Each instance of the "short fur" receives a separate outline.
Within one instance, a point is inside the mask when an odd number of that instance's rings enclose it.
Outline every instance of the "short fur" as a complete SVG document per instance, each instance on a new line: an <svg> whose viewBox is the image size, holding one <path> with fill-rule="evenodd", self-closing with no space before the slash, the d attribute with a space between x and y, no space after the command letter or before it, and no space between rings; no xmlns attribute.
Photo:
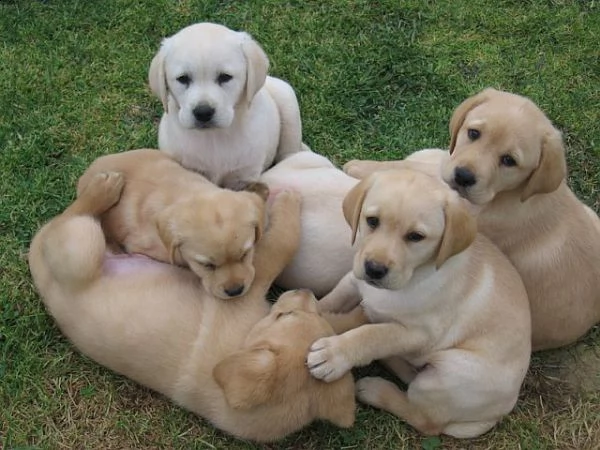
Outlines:
<svg viewBox="0 0 600 450"><path fill-rule="evenodd" d="M177 403L207 419L217 427L240 438L261 441L276 440L303 427L315 419L325 419L346 428L353 423L355 407L352 376L348 376L333 386L313 379L304 365L309 345L315 339L332 334L332 328L317 315L314 297L305 291L284 294L270 311L265 296L273 280L291 258L297 247L299 236L300 197L291 192L279 193L272 205L270 227L256 248L255 263L257 268L255 280L247 295L236 301L225 302L207 292L189 270L138 256L108 254L98 217L119 200L124 178L117 173L101 173L93 176L79 197L66 211L49 222L34 236L29 253L29 263L34 282L48 310L62 331L81 352L103 365L169 397Z"/></svg>
<svg viewBox="0 0 600 450"><path fill-rule="evenodd" d="M331 291L339 281L351 268L354 251L350 242L350 232L346 226L342 210L343 199L352 187L356 185L357 181L336 168L328 159L307 149L284 160L263 174L260 180L268 185L271 192L289 188L302 195L301 234L299 250L290 263L276 280L277 284L287 289L300 288L307 288L320 297Z"/></svg>
<svg viewBox="0 0 600 450"><path fill-rule="evenodd" d="M292 87L282 80L267 76L269 61L263 50L247 33L233 31L221 25L210 23L197 23L184 28L174 35L163 40L160 49L153 59L149 71L149 83L153 92L162 102L164 111L159 128L159 148L173 157L187 168L200 172L216 185L238 190L249 182L256 181L261 173L274 163L301 150L301 121L298 103Z"/></svg>
<svg viewBox="0 0 600 450"><path fill-rule="evenodd" d="M265 201L268 195L268 187L254 184L255 192L235 192L217 187L198 174L183 168L169 156L157 150L141 149L99 157L79 179L78 192L82 191L93 177L100 172L119 172L125 177L126 183L119 202L102 215L102 226L109 240L124 248L127 253L140 253L158 260L188 267L200 277L205 288L215 296L224 299L235 298L246 293L251 285L254 277L253 255L255 246L263 233L265 214Z"/></svg>
<svg viewBox="0 0 600 450"><path fill-rule="evenodd" d="M523 278L530 299L533 328L533 348L538 350L558 347L574 342L600 321L600 220L594 212L577 199L565 182L566 164L561 134L539 108L530 100L521 96L492 89L487 89L464 101L454 112L450 125L451 137L450 158L442 165L443 178L465 197L482 208L478 221L480 230L494 242L509 258ZM457 183L456 172L460 168L472 174L474 183L468 187ZM509 166L502 162L508 154L516 164ZM469 139L469 128L480 133L476 139Z"/></svg>
<svg viewBox="0 0 600 450"><path fill-rule="evenodd" d="M446 434L461 438L475 437L487 431L514 407L529 363L531 327L526 292L517 272L504 255L486 238L476 233L476 219L468 212L468 204L439 179L414 170L388 170L369 176L352 189L344 201L344 214L359 242L352 270L320 304L320 310L351 312L339 316L344 325L336 325L337 331L350 330L338 336L321 338L312 345L307 360L311 373L317 378L333 382L353 367L381 359L408 385L408 392L403 392L394 384L379 378L363 378L357 382L357 395L361 401L392 412L425 434Z"/></svg>

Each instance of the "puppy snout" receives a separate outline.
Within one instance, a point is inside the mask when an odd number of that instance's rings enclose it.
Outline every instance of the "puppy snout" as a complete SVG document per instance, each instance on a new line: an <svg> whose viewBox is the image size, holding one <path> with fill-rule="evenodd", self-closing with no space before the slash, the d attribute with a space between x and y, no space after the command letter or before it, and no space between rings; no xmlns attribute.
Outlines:
<svg viewBox="0 0 600 450"><path fill-rule="evenodd" d="M364 265L365 274L371 279L375 280L379 280L385 277L389 271L388 267L384 265L371 260L366 260Z"/></svg>
<svg viewBox="0 0 600 450"><path fill-rule="evenodd" d="M464 167L456 167L454 173L454 180L457 185L463 187L469 187L475 184L477 180L474 173L470 170Z"/></svg>
<svg viewBox="0 0 600 450"><path fill-rule="evenodd" d="M193 109L193 114L195 118L198 122L205 123L209 122L213 117L215 112L214 108L207 104L200 104Z"/></svg>
<svg viewBox="0 0 600 450"><path fill-rule="evenodd" d="M224 289L224 292L230 297L234 297L238 296L242 294L244 290L244 285L242 284L238 284Z"/></svg>

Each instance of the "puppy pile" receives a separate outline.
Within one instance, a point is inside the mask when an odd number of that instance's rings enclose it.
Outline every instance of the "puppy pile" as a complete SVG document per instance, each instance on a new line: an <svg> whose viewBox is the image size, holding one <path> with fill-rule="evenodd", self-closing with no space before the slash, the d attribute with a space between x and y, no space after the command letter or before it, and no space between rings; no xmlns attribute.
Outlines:
<svg viewBox="0 0 600 450"><path fill-rule="evenodd" d="M150 65L149 84L165 108L158 132L159 150L143 149L100 157L80 177L75 202L39 230L30 244L29 266L42 300L60 328L81 352L107 367L161 393L236 437L262 442L280 439L320 418L346 428L354 423L356 397L362 402L393 413L424 434L468 438L484 434L514 408L533 350L559 347L574 342L600 321L600 218L568 189L562 136L533 102L515 94L487 89L459 105L450 122L450 150L421 150L398 162L351 161L341 170L302 144L300 113L295 93L286 82L268 76L268 56L250 36L213 23L194 24L165 39ZM380 360L408 387L406 391L380 377L365 377L355 384L350 369ZM265 298L273 283L290 290L271 305Z"/></svg>

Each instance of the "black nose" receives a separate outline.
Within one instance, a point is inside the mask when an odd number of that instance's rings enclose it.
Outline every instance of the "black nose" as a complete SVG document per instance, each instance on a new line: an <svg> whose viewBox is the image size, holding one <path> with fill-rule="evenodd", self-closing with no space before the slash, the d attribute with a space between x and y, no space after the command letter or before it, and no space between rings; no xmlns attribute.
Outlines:
<svg viewBox="0 0 600 450"><path fill-rule="evenodd" d="M370 260L366 260L364 264L365 274L371 279L379 280L386 276L388 272L388 267L382 264Z"/></svg>
<svg viewBox="0 0 600 450"><path fill-rule="evenodd" d="M474 174L468 169L464 167L456 167L454 173L454 180L457 185L464 187L468 187L474 185L476 182L476 178Z"/></svg>
<svg viewBox="0 0 600 450"><path fill-rule="evenodd" d="M239 296L243 292L244 288L244 285L236 285L232 287L224 289L225 292L228 296L233 297Z"/></svg>
<svg viewBox="0 0 600 450"><path fill-rule="evenodd" d="M193 110L193 114L197 121L205 123L210 121L214 115L215 109L210 106L205 104L197 105Z"/></svg>

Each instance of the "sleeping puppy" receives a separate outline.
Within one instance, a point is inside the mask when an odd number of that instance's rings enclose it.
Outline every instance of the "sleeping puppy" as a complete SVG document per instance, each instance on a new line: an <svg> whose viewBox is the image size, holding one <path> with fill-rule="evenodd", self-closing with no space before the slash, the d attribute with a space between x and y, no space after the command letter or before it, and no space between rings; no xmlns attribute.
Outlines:
<svg viewBox="0 0 600 450"><path fill-rule="evenodd" d="M342 203L345 196L358 181L350 177L337 168L326 158L307 149L292 156L277 164L262 175L260 180L268 185L270 190L275 192L282 189L291 189L302 195L301 236L298 252L277 279L275 283L287 289L298 288L308 288L320 297L331 291L339 281L351 268L354 251L350 242L350 231L346 225L342 211Z"/></svg>
<svg viewBox="0 0 600 450"><path fill-rule="evenodd" d="M451 157L441 166L444 180L471 202L483 207L478 219L479 229L505 253L518 270L526 286L531 306L533 330L533 348L537 350L559 347L574 342L600 321L600 220L594 212L577 199L566 183L566 164L561 134L539 108L530 100L521 96L492 89L487 89L463 102L455 111L450 124L451 139L450 150Z"/></svg>
<svg viewBox="0 0 600 450"><path fill-rule="evenodd" d="M260 184L253 185L255 192L235 192L217 187L200 175L185 169L170 157L157 150L141 149L99 157L79 179L78 192L82 192L90 181L100 172L118 172L124 176L126 182L120 201L102 215L102 226L109 240L119 245L128 253L139 253L161 261L188 267L200 277L205 289L216 297L224 299L236 298L246 293L253 282L255 271L253 260L254 249L263 232L265 213L265 201L268 195L268 188Z"/></svg>
<svg viewBox="0 0 600 450"><path fill-rule="evenodd" d="M119 200L124 178L118 173L100 173L91 177L85 188L69 208L42 228L33 239L29 255L29 263L34 282L48 310L62 331L82 353L111 369L165 395L183 407L203 417L222 430L240 438L261 441L277 440L303 427L315 419L325 419L345 428L354 420L354 384L350 375L331 385L313 379L305 366L305 356L311 341L334 333L331 327L317 314L314 296L304 290L285 294L270 311L265 296L273 280L291 258L298 245L300 200L296 193L282 192L274 199L271 210L271 225L257 246L255 255L256 277L248 293L236 302L224 302L204 289L198 278L189 270L136 255L115 255L108 252L98 218Z"/></svg>
<svg viewBox="0 0 600 450"><path fill-rule="evenodd" d="M404 393L394 384L381 378L363 378L356 383L358 400L396 414L424 434L446 434L461 438L475 437L489 430L514 407L529 363L531 330L527 295L519 275L504 255L486 238L476 232L476 220L469 212L465 201L441 180L415 170L389 170L372 174L350 191L343 204L344 214L352 229L353 237L360 236L352 270L332 292L319 302L321 310L336 311L351 310L348 331L340 335L318 339L311 347L307 360L311 373L318 378L330 382L344 376L352 367L365 365L384 358L390 367L409 387Z"/></svg>
<svg viewBox="0 0 600 450"><path fill-rule="evenodd" d="M256 181L261 173L274 163L301 150L301 122L298 102L292 87L280 79L267 76L269 61L263 50L248 34L231 30L221 25L210 23L199 23L189 26L164 40L149 69L149 84L154 94L161 99L164 111L159 128L159 148L173 157L185 167L199 172L219 186L239 190L249 182Z"/></svg>

